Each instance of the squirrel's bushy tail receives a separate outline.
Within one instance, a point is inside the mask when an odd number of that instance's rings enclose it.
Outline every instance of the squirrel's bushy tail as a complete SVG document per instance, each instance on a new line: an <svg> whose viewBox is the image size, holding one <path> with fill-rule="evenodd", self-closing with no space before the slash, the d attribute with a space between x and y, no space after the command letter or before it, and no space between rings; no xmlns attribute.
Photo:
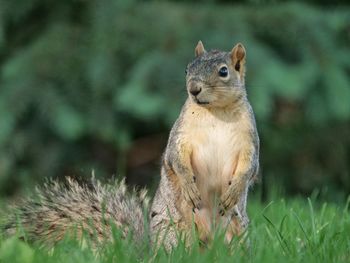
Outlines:
<svg viewBox="0 0 350 263"><path fill-rule="evenodd" d="M127 190L124 180L102 185L99 181L93 178L89 184L80 184L75 180L68 177L65 183L61 183L52 180L48 182L41 187L36 189L36 195L32 198L25 200L22 205L17 205L14 209L15 213L10 215L4 227L6 235L20 234L21 229L26 234L22 237L32 242L38 242L47 246L52 246L66 235L71 234L78 239L82 238L84 234L88 234L94 242L100 242L112 239L112 230L114 226L121 231L123 238L130 233L137 244L144 240L145 230L145 221L148 204L148 199L145 190L139 192Z"/></svg>

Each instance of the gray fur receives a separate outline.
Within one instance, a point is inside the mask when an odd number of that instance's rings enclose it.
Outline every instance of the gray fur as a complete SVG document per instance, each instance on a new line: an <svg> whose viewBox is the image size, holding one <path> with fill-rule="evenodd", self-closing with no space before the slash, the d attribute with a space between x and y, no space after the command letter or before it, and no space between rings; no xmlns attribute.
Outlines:
<svg viewBox="0 0 350 263"><path fill-rule="evenodd" d="M151 240L153 241L153 245L163 245L169 252L173 247L177 246L177 236L179 233L178 225L179 225L182 219L180 214L178 210L175 205L177 197L175 189L172 189L173 185L169 182L169 178L167 177L163 167L161 171L161 176L160 183L154 198L151 209L150 220L150 230Z"/></svg>
<svg viewBox="0 0 350 263"><path fill-rule="evenodd" d="M71 178L66 178L66 183L60 183L56 181L50 181L40 188L36 188L36 195L32 198L27 199L20 205L16 205L14 209L15 213L10 215L5 226L5 234L12 235L17 232L20 236L31 242L37 242L46 246L50 247L63 238L66 234L74 236L80 240L83 238L83 234L87 234L91 237L95 244L112 239L112 229L113 225L121 230L122 236L125 237L130 233L137 243L144 240L145 230L145 218L144 213L149 201L146 196L146 191L142 191L138 194L134 191L128 193L124 180L110 184L103 185L98 181L93 178L92 183L88 185L80 184ZM21 229L24 230L25 236L21 236Z"/></svg>

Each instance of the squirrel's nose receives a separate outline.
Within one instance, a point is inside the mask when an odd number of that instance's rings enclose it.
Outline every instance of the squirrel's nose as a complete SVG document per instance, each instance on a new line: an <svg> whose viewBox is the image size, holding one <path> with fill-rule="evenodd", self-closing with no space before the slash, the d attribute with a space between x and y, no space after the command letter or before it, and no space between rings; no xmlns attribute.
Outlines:
<svg viewBox="0 0 350 263"><path fill-rule="evenodd" d="M201 87L196 86L192 85L194 86L191 86L189 90L190 92L193 96L197 96L201 91L202 90Z"/></svg>

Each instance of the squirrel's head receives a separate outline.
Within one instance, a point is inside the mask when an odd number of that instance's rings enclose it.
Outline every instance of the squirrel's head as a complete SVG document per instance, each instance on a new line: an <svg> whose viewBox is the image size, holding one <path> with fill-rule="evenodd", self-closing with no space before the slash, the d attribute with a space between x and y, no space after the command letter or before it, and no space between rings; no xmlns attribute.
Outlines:
<svg viewBox="0 0 350 263"><path fill-rule="evenodd" d="M199 105L215 107L225 107L239 100L245 96L244 79L244 74L245 70L244 66L245 62L245 49L243 45L239 43L229 52L225 52L214 50L207 52L204 47L201 41L199 41L195 49L196 58L192 62L188 64L186 71L186 85L190 98Z"/></svg>

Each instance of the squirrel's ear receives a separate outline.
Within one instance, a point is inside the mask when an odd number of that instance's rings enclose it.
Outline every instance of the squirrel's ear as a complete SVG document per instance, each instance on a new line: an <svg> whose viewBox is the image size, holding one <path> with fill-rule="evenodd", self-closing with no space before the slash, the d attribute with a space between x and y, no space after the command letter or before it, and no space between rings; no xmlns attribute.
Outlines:
<svg viewBox="0 0 350 263"><path fill-rule="evenodd" d="M206 51L202 42L203 41L199 41L195 49L195 55L196 57L200 56L205 53L206 53Z"/></svg>
<svg viewBox="0 0 350 263"><path fill-rule="evenodd" d="M239 43L235 45L231 52L231 56L233 64L235 68L235 70L240 72L245 62L246 52L244 46L240 43Z"/></svg>

